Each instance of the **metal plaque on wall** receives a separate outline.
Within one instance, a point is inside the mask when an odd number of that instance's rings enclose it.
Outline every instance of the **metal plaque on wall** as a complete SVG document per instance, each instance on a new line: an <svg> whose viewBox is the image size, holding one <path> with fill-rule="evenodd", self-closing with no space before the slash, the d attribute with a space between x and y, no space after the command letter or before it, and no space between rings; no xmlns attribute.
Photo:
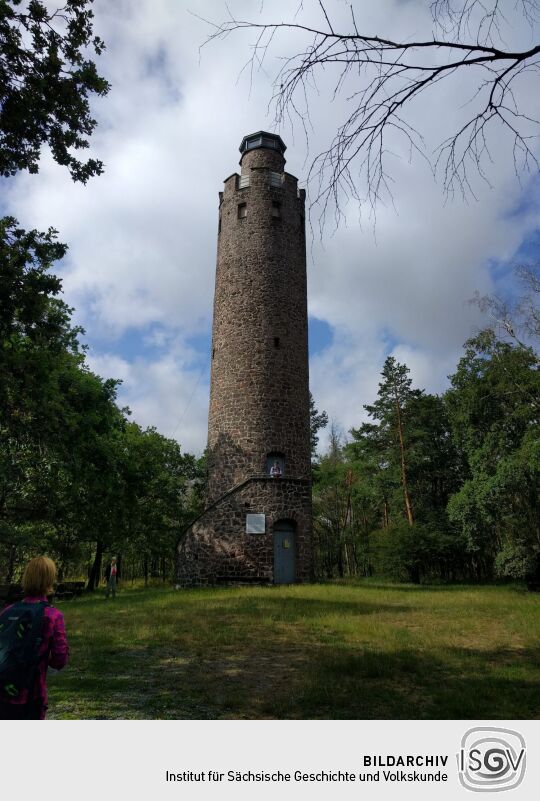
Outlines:
<svg viewBox="0 0 540 801"><path fill-rule="evenodd" d="M251 534L265 534L265 514L246 514L246 533Z"/></svg>

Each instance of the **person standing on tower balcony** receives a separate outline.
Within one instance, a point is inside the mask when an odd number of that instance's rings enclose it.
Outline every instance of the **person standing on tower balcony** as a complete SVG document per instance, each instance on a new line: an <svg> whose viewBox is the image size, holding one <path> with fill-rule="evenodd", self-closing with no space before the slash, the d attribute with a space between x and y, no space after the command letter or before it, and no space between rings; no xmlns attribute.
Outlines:
<svg viewBox="0 0 540 801"><path fill-rule="evenodd" d="M282 476L282 472L278 460L274 460L274 462L271 468L270 473L271 477L274 478L281 478Z"/></svg>

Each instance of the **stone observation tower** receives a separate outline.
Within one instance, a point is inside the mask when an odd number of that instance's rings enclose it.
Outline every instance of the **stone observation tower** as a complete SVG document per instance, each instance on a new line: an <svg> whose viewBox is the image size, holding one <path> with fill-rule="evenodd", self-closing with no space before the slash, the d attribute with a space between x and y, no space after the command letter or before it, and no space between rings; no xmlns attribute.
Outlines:
<svg viewBox="0 0 540 801"><path fill-rule="evenodd" d="M309 409L304 191L298 189L296 178L284 171L286 146L278 135L260 132L244 137L241 144L241 173L226 178L219 200L218 245L214 307L208 445L208 487L205 512L186 531L178 543L178 585L191 586L229 582L287 583L309 580L312 562L311 532L310 427Z"/></svg>

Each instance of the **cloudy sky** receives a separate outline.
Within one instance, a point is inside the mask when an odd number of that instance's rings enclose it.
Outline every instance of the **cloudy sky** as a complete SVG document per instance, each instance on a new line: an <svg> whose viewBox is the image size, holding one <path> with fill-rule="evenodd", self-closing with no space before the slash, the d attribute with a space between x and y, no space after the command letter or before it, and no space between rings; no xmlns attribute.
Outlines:
<svg viewBox="0 0 540 801"><path fill-rule="evenodd" d="M21 175L4 183L2 205L26 227L56 227L71 250L57 272L63 276L66 301L76 308L76 321L86 328L90 367L102 376L121 378L120 402L131 407L135 421L177 438L186 450L199 453L205 446L209 385L209 352L217 227L218 195L223 179L238 169L238 147L243 135L261 129L275 130L268 104L280 59L295 43L295 36L276 40L262 68L251 77L242 71L254 36L246 32L200 49L211 29L191 12L219 22L227 17L224 0L95 0L95 28L108 47L98 66L113 86L108 96L92 105L99 123L90 151L106 162L105 174L80 187L45 155L38 176ZM364 419L363 404L373 402L383 361L390 352L410 366L415 385L437 393L445 387L466 339L482 321L477 309L468 302L475 291L513 293L511 266L536 256L540 247L539 223L540 181L526 174L516 179L511 148L502 135L494 134L489 184L474 181L476 198L447 200L425 163L397 143L392 157L393 201L377 208L376 226L365 209L360 224L357 205L344 203L348 223L312 240L308 259L311 388L319 408L324 408L344 433ZM329 93L332 75L324 75L310 100L311 127L308 146L300 126L278 130L287 144L287 170L304 179L312 157L326 147L347 106L346 92L332 102ZM373 34L410 38L431 33L428 0L355 0L356 24ZM455 104L468 78L459 78L411 107L409 120L422 130L430 152L465 113ZM228 6L239 19L289 20L295 3L229 1ZM508 1L507 41L513 46L530 46L531 32L516 13L513 0ZM315 0L305 0L299 20L322 25L320 8ZM524 80L520 100L538 110L538 89ZM335 0L328 3L337 20L345 18L348 4Z"/></svg>

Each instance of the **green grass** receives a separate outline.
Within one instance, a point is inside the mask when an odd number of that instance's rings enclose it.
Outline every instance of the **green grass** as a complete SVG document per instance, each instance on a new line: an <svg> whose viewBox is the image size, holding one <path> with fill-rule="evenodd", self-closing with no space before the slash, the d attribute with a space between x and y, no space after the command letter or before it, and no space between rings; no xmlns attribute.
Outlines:
<svg viewBox="0 0 540 801"><path fill-rule="evenodd" d="M49 676L50 718L247 718L348 718L503 719L540 717L540 597L521 588L488 586L418 587L369 581L286 587L209 589L175 591L169 588L124 589L113 604L100 594L58 604L65 616L71 650L71 663L63 672Z"/></svg>

